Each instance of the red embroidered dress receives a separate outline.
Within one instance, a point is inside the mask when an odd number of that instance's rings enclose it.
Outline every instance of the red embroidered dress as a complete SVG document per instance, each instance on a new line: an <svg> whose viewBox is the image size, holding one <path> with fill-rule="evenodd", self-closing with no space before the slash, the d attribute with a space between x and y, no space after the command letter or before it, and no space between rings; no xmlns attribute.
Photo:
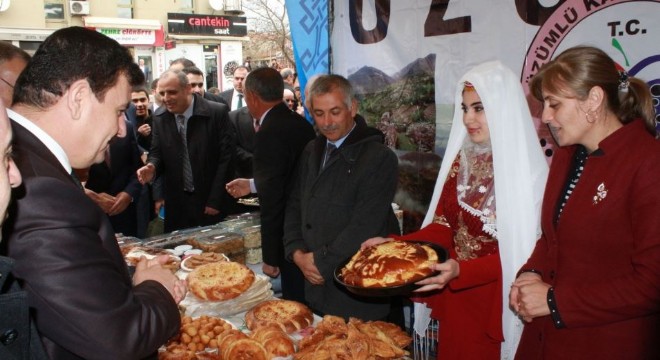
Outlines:
<svg viewBox="0 0 660 360"><path fill-rule="evenodd" d="M494 192L483 191L487 188L493 188L492 154L479 155L471 166L468 184L481 184L481 188L463 190L457 183L460 176L460 155L455 160L443 188L442 195L436 209L433 223L414 233L399 237L404 240L422 240L434 242L448 248L451 257L460 263L460 275L451 281L446 288L415 299L426 303L432 310L432 317L440 321L438 348L438 359L500 359L500 344L503 339L501 322L502 300L501 268L497 240L483 228L488 228L474 209L481 209L484 201L494 201L490 197ZM459 204L458 198L461 191L466 191L462 201L473 209L467 209ZM490 214L492 218L494 225L494 214Z"/></svg>

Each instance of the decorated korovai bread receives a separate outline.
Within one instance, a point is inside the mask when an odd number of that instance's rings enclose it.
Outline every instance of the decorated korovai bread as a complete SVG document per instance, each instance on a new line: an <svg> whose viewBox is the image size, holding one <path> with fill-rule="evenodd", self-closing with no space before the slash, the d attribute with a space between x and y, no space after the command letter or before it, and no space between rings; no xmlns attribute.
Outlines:
<svg viewBox="0 0 660 360"><path fill-rule="evenodd" d="M253 331L259 327L270 325L275 325L279 327L284 331L289 334L307 327L311 325L313 321L313 315L310 309L305 305L296 301L286 300L269 300L256 305L254 308L247 312L245 317L247 328Z"/></svg>
<svg viewBox="0 0 660 360"><path fill-rule="evenodd" d="M232 299L237 297L247 290L253 283L255 279L255 275L253 271L246 266L235 262L216 262L202 265L191 271L187 279L190 291L199 299L211 301L220 301Z"/></svg>
<svg viewBox="0 0 660 360"><path fill-rule="evenodd" d="M377 245L362 249L355 254L341 271L341 277L345 283L349 285L370 288L379 288L397 286L416 282L434 273L430 265L438 262L438 255L430 246L406 241L389 241Z"/></svg>

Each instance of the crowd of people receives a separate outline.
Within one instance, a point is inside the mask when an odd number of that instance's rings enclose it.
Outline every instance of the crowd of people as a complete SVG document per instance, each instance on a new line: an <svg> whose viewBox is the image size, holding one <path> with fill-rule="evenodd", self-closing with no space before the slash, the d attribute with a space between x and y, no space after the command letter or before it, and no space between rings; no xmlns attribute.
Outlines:
<svg viewBox="0 0 660 360"><path fill-rule="evenodd" d="M334 281L334 268L360 249L387 241L427 240L447 248L450 258L432 266L438 274L420 281L415 294L415 349L428 356L426 341L437 341L437 359L658 359L660 353L660 223L655 218L660 211L660 146L656 138L655 116L649 88L642 80L629 76L604 51L586 46L570 48L542 67L530 81L531 94L544 105L540 118L549 127L559 147L548 168L519 78L498 60L471 68L456 84L453 121L446 150L423 228L402 236L391 206L397 186L398 158L384 143L384 135L361 118L350 81L339 75L318 75L310 78L302 94L293 70L238 66L233 73L233 89L217 94L205 90L204 73L188 59L178 59L152 82L126 48L96 31L72 26L52 33L31 57L16 47L0 41L0 149L4 163L0 171L0 217L3 221L0 266L0 359L153 359L159 347L180 330L179 302L187 295L187 284L163 266L168 256L141 260L131 274L120 253L115 232L143 237L152 218L164 210L164 232L216 223L229 215L246 211L236 200L248 196L259 196L264 275L282 278L282 297L307 304L317 314L401 323L395 298L354 296ZM428 326L438 326L437 338L428 339ZM314 119L314 126L304 118L305 110Z"/></svg>

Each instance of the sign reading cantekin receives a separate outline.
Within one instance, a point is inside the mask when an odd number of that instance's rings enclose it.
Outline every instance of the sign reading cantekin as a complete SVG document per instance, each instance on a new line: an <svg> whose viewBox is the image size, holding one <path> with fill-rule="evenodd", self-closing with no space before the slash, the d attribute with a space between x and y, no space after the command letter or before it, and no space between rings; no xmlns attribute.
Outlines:
<svg viewBox="0 0 660 360"><path fill-rule="evenodd" d="M247 27L246 18L242 17L222 15L185 14L179 13L168 13L168 32L171 34L204 35L237 36L238 37L247 36Z"/></svg>

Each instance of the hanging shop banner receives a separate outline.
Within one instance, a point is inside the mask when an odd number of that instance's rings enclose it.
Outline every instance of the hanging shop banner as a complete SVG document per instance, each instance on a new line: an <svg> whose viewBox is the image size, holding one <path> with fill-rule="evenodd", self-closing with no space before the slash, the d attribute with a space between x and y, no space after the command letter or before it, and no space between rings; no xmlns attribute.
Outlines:
<svg viewBox="0 0 660 360"><path fill-rule="evenodd" d="M660 51L656 41L660 36L660 0L499 0L479 1L457 0L350 0L333 2L333 21L331 30L332 72L346 76L353 84L360 102L360 112L370 124L385 132L387 144L398 151L400 159L400 185L395 201L416 218L404 220L414 228L420 223L430 199L439 163L447 142L453 114L453 96L458 79L471 68L486 61L500 60L518 74L527 92L529 79L547 62L567 48L578 45L597 46L606 52L631 75L641 78L651 86L657 113L660 102ZM540 124L541 104L532 99L530 106L538 129L540 144L551 162L554 143L548 129Z"/></svg>
<svg viewBox="0 0 660 360"><path fill-rule="evenodd" d="M247 36L247 23L245 17L222 15L188 14L178 13L168 13L168 32L172 34L189 35L206 35L229 36Z"/></svg>
<svg viewBox="0 0 660 360"><path fill-rule="evenodd" d="M152 45L156 44L156 30L138 29L129 29L107 28L98 28L95 30L115 40L122 45Z"/></svg>
<svg viewBox="0 0 660 360"><path fill-rule="evenodd" d="M294 55L299 82L301 89L305 88L308 78L315 74L325 74L329 73L329 44L328 21L328 0L309 1L301 0L287 0L286 5L291 31L291 35L294 47Z"/></svg>

